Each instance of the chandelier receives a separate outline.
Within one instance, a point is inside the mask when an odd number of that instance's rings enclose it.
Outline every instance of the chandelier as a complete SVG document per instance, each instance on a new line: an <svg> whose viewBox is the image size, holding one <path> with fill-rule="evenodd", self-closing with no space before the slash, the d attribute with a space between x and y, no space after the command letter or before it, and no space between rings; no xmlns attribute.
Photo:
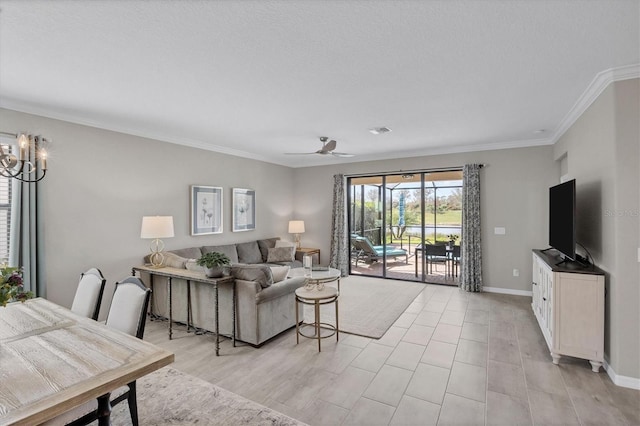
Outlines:
<svg viewBox="0 0 640 426"><path fill-rule="evenodd" d="M46 174L47 166L47 153L44 147L48 140L40 136L35 136L25 133L16 134L0 131L0 135L4 135L16 138L17 142L16 146L0 143L0 176L8 178L14 178L20 181L30 183L37 182L43 179ZM17 148L18 155L11 152Z"/></svg>

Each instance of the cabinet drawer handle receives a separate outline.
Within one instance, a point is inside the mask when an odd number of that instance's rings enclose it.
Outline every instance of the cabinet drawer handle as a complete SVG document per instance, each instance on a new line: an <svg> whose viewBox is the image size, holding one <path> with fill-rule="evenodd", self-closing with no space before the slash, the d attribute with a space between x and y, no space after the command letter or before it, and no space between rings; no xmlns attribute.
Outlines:
<svg viewBox="0 0 640 426"><path fill-rule="evenodd" d="M537 285L537 283L536 282L532 282L533 285Z"/></svg>
<svg viewBox="0 0 640 426"><path fill-rule="evenodd" d="M541 298L545 301L547 300L545 297Z"/></svg>

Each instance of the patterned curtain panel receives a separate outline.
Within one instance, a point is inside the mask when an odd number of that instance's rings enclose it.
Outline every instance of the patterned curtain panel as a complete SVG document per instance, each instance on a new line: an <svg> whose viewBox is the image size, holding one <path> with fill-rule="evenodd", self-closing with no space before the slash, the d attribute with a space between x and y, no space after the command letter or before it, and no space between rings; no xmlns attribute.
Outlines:
<svg viewBox="0 0 640 426"><path fill-rule="evenodd" d="M480 196L480 173L481 165L477 164L468 164L463 167L462 213L461 258L461 264L460 287L469 292L481 292L483 287L482 276L481 235Z"/></svg>
<svg viewBox="0 0 640 426"><path fill-rule="evenodd" d="M341 271L343 277L348 274L348 263L349 259L348 252L348 248L346 238L346 223L345 206L346 202L345 195L345 179L343 174L334 175L333 200L333 213L331 233L330 266Z"/></svg>

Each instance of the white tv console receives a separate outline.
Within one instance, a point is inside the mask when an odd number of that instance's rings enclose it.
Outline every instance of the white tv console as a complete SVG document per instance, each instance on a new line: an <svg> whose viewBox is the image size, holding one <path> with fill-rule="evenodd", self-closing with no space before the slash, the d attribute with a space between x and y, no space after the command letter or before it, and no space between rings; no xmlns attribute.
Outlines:
<svg viewBox="0 0 640 426"><path fill-rule="evenodd" d="M605 285L604 272L593 266L585 267L575 262L561 263L562 258L556 250L551 249L547 251L533 250L533 258L532 307L550 351L553 363L558 364L562 355L570 356L589 360L593 372L598 372L604 360L604 319Z"/></svg>

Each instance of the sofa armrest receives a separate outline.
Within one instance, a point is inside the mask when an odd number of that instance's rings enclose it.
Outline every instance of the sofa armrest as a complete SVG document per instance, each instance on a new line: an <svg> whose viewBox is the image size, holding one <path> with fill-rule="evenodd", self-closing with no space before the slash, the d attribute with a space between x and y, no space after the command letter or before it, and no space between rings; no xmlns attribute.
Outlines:
<svg viewBox="0 0 640 426"><path fill-rule="evenodd" d="M236 292L239 297L241 293L245 296L250 296L255 297L262 289L261 285L257 282L253 281L245 281L247 280L235 279L236 287Z"/></svg>

